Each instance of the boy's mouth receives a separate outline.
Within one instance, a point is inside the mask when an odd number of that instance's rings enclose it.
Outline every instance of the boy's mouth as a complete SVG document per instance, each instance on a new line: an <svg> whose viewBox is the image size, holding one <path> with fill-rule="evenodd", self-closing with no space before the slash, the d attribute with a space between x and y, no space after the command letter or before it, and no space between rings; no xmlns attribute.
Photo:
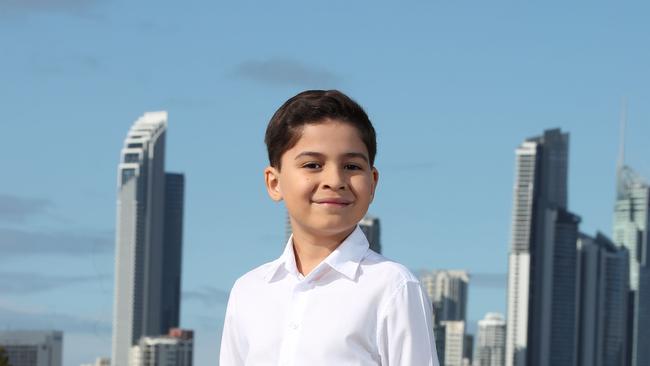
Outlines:
<svg viewBox="0 0 650 366"><path fill-rule="evenodd" d="M348 200L340 198L325 198L323 199L318 199L313 201L314 203L322 205L340 207L344 207L350 205L352 202Z"/></svg>

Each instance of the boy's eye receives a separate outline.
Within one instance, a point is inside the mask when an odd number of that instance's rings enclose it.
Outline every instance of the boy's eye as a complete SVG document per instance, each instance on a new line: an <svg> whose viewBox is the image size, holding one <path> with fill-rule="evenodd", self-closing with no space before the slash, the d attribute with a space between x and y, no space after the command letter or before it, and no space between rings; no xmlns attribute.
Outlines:
<svg viewBox="0 0 650 366"><path fill-rule="evenodd" d="M321 164L315 162L311 162L302 165L303 168L313 169L317 169L321 168Z"/></svg>
<svg viewBox="0 0 650 366"><path fill-rule="evenodd" d="M346 164L345 167L345 169L350 170L360 170L362 169L361 166L360 166L356 164Z"/></svg>

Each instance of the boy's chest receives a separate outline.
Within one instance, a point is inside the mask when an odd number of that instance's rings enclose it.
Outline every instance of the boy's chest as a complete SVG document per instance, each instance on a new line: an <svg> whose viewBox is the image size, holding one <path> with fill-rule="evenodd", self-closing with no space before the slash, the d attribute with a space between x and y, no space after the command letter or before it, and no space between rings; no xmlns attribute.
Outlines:
<svg viewBox="0 0 650 366"><path fill-rule="evenodd" d="M296 286L283 283L270 285L254 298L250 298L241 310L246 312L241 314L242 335L247 345L250 364L256 364L258 357L270 358L276 360L267 364L305 364L309 362L316 362L311 366L322 364L326 360L331 364L346 364L346 360L357 360L356 365L374 365L378 359L377 343L377 327L378 309L382 294L380 289L374 290L370 288L360 289L359 284L350 281L333 285L329 283L300 286Z"/></svg>

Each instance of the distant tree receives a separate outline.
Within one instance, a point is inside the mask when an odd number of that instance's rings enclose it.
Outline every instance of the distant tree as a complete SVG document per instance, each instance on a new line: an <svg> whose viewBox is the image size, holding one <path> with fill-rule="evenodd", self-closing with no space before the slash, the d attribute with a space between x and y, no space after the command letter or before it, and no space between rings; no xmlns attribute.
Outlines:
<svg viewBox="0 0 650 366"><path fill-rule="evenodd" d="M1 345L0 347L0 366L10 366L8 357L5 350Z"/></svg>

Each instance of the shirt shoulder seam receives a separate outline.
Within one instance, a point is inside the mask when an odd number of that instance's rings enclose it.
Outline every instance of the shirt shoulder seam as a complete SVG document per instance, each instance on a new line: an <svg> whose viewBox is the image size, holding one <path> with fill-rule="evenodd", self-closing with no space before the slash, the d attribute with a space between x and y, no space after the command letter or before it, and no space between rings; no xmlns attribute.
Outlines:
<svg viewBox="0 0 650 366"><path fill-rule="evenodd" d="M419 284L420 283L416 280L407 278L404 278L402 282L391 294L383 303L380 307L379 313L380 317L383 316L386 311L397 296L399 292L403 290L409 283Z"/></svg>

